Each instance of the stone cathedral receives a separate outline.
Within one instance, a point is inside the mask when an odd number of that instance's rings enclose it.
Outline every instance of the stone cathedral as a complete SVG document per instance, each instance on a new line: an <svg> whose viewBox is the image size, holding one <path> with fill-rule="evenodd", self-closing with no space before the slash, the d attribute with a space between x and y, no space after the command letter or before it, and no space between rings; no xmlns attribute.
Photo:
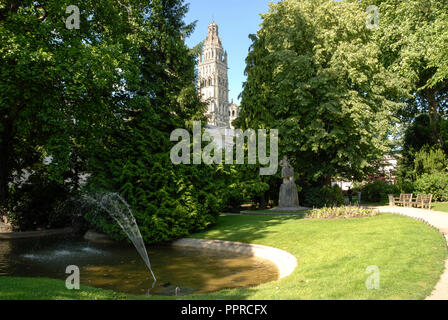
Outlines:
<svg viewBox="0 0 448 320"><path fill-rule="evenodd" d="M208 118L208 125L211 127L226 128L233 128L231 124L238 116L239 107L233 103L229 103L228 68L228 59L227 52L223 49L222 41L219 36L218 25L212 21L208 28L208 35L204 42L202 51L199 56L198 73L198 85L203 101L208 102L208 109L206 114Z"/></svg>

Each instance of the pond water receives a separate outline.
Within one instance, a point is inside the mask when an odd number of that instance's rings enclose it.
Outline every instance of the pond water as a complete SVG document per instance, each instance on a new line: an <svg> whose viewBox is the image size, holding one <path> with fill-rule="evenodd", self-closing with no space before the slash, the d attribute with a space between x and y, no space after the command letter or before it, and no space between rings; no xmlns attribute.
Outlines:
<svg viewBox="0 0 448 320"><path fill-rule="evenodd" d="M272 262L254 257L233 253L201 249L179 248L167 246L151 246L147 247L153 269L158 281L153 289L153 279L148 269L132 245L127 243L102 244L92 243L79 238L50 238L12 240L0 240L0 276L35 277L44 277L65 280L69 275L64 273L68 265L77 265L80 269L80 284L126 293L141 295L175 295L176 287L180 288L177 294L182 295L193 293L208 293L226 288L247 287L254 286L278 279L278 270Z"/></svg>

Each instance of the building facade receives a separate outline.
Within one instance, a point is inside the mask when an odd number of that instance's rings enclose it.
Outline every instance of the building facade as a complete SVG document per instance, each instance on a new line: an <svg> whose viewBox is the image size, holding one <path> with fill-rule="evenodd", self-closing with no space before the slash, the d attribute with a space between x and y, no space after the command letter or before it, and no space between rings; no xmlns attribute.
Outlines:
<svg viewBox="0 0 448 320"><path fill-rule="evenodd" d="M235 120L238 116L239 108L235 103L229 104L228 60L228 56L222 45L222 41L219 35L218 25L212 21L208 28L208 35L204 42L201 54L199 55L198 72L198 87L203 101L207 102L208 106L206 114L208 118L208 125L212 127L225 128L231 128L231 121Z"/></svg>

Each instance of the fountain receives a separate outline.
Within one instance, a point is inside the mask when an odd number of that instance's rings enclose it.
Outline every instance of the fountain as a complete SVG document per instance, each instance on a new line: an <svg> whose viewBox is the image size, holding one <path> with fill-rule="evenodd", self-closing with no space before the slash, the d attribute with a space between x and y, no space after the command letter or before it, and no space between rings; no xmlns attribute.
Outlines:
<svg viewBox="0 0 448 320"><path fill-rule="evenodd" d="M65 270L67 265L79 265L82 269L83 282L94 287L137 295L175 296L179 297L195 293L207 293L230 288L249 287L278 279L279 273L275 265L268 261L240 254L195 248L180 248L169 246L156 246L151 249L151 257L158 275L156 279L139 229L130 207L120 195L115 193L93 192L74 198L64 204L71 210L92 214L93 219L108 217L122 229L132 242L143 260L143 265L135 254L135 249L123 243L113 242L88 242L85 238L75 234L68 237L46 237L15 242L11 240L0 241L0 275L54 278L64 280L66 275L60 271ZM1 251L3 245L7 249ZM147 273L150 269L152 277Z"/></svg>
<svg viewBox="0 0 448 320"><path fill-rule="evenodd" d="M97 206L108 213L117 223L129 238L149 269L154 280L153 288L157 280L152 270L148 254L139 229L134 216L132 213L131 209L125 200L118 193L96 193L93 195L84 195L82 198L88 202Z"/></svg>

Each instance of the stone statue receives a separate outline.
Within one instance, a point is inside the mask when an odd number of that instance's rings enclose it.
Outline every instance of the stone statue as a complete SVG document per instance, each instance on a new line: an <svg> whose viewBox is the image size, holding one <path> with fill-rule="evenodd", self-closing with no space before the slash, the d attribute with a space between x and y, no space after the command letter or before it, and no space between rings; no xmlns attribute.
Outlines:
<svg viewBox="0 0 448 320"><path fill-rule="evenodd" d="M285 157L284 155L283 160L280 161L280 165L282 168L282 177L284 181L284 183L295 180L294 179L294 169L289 162L286 156Z"/></svg>
<svg viewBox="0 0 448 320"><path fill-rule="evenodd" d="M291 209L298 208L299 206L298 194L297 187L294 180L294 169L289 162L286 156L284 156L282 161L280 161L280 165L282 168L282 172L283 184L281 185L279 199L279 209L286 209L290 208Z"/></svg>

